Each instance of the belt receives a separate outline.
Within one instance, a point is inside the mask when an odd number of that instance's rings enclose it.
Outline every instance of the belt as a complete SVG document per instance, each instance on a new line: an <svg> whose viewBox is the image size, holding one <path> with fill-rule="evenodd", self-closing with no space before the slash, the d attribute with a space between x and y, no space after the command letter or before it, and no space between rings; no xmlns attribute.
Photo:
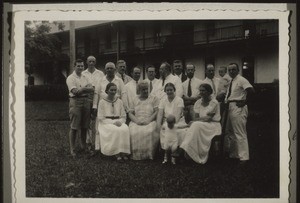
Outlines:
<svg viewBox="0 0 300 203"><path fill-rule="evenodd" d="M246 101L244 100L229 100L224 103L226 103L239 102Z"/></svg>
<svg viewBox="0 0 300 203"><path fill-rule="evenodd" d="M121 117L117 116L106 116L105 118L111 119L114 120L115 119L119 119Z"/></svg>
<svg viewBox="0 0 300 203"><path fill-rule="evenodd" d="M75 96L71 97L71 96L68 98L87 98L89 96L85 95L80 95L82 96Z"/></svg>

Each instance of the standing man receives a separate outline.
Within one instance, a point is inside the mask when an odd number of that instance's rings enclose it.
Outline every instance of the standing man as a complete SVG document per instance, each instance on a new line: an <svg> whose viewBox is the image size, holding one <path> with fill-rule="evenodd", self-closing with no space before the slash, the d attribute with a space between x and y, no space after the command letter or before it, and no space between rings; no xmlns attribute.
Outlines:
<svg viewBox="0 0 300 203"><path fill-rule="evenodd" d="M157 86L159 80L155 78L155 67L151 65L146 68L147 79L146 77L145 82L146 80L149 84L149 91L148 89L149 94L153 94L156 90Z"/></svg>
<svg viewBox="0 0 300 203"><path fill-rule="evenodd" d="M227 72L227 67L225 66L221 66L219 69L220 80L219 85L219 94L217 95L217 99L220 103L220 113L222 117L222 123L224 119L223 113L225 109L226 103L225 105L224 101L229 84L232 78L231 78Z"/></svg>
<svg viewBox="0 0 300 203"><path fill-rule="evenodd" d="M185 109L186 121L187 123L192 120L193 120L194 116L194 112L193 109L194 104L200 97L200 95L199 88L202 82L201 80L195 77L194 76L195 70L195 66L192 64L187 64L186 67L187 78L189 78L184 82L183 83L183 97Z"/></svg>
<svg viewBox="0 0 300 203"><path fill-rule="evenodd" d="M206 77L203 81L203 82L208 84L212 86L213 91L212 95L215 99L219 93L219 85L220 79L215 77L215 68L213 64L207 64L205 74L206 72Z"/></svg>
<svg viewBox="0 0 300 203"><path fill-rule="evenodd" d="M94 94L92 111L93 117L97 117L97 110L99 101L107 95L105 91L107 84L112 82L112 83L116 84L117 88L117 91L116 96L120 98L123 102L124 104L127 104L126 93L124 84L121 78L115 76L116 70L115 64L112 62L108 62L105 66L105 70L106 74L96 85ZM96 146L95 144L95 149L100 149L100 138L101 137L96 134L95 140ZM96 129L97 127L97 121L96 123ZM126 107L125 105L123 106Z"/></svg>
<svg viewBox="0 0 300 203"><path fill-rule="evenodd" d="M96 58L93 56L89 56L86 61L88 68L82 72L82 74L89 78L92 82L92 85L95 89L95 87L97 84L104 76L103 72L97 69L96 70L95 64L96 66ZM93 133L92 129L95 129L95 120L92 116L92 120L90 123L90 127L87 133L87 135L86 144L88 145L88 149L91 151L92 151L93 139ZM90 101L91 107L92 109L94 93L93 91L88 97ZM97 128L96 131L97 133Z"/></svg>
<svg viewBox="0 0 300 203"><path fill-rule="evenodd" d="M130 81L133 79L130 76L126 75L127 68L126 63L124 60L118 60L116 66L117 66L117 70L116 77L117 75L120 79L121 78L125 85Z"/></svg>
<svg viewBox="0 0 300 203"><path fill-rule="evenodd" d="M91 111L91 105L89 97L89 93L90 94L94 92L94 87L92 86L92 82L89 78L82 74L84 67L84 63L81 59L77 59L74 64L75 68L74 72L67 78L66 82L68 87L70 100L69 107L69 112L71 123L71 127L69 135L70 149L71 154L75 159L77 155L75 151L75 147L76 135L79 130L81 131L81 149L85 151L86 145L86 134L90 123Z"/></svg>
<svg viewBox="0 0 300 203"><path fill-rule="evenodd" d="M183 70L183 65L181 60L175 60L174 59L173 64L174 75L179 77L180 78L182 83L187 80L187 76L185 74Z"/></svg>
<svg viewBox="0 0 300 203"><path fill-rule="evenodd" d="M140 79L141 73L141 69L138 67L134 67L132 73L133 80L129 81L125 86L125 90L127 95L127 104L124 105L128 106L125 108L127 113L129 110L129 109L133 107L133 102L136 96L140 94L139 91L138 87L138 83Z"/></svg>
<svg viewBox="0 0 300 203"><path fill-rule="evenodd" d="M117 85L117 91L116 96L120 98L125 104L125 100L127 104L126 98L126 95L125 86L121 78L115 76L116 70L115 64L112 62L108 62L107 64L106 62L105 69L106 75L98 82L95 88L93 103L93 111L94 111L98 108L98 104L100 100L100 99L104 98L107 94L105 93L105 89L108 83L112 83L111 82Z"/></svg>
<svg viewBox="0 0 300 203"><path fill-rule="evenodd" d="M171 67L169 63L165 62L163 62L160 67L160 70L161 78L160 78L158 83L158 87L156 91L155 96L157 96L160 101L166 94L164 91L164 88L167 83L173 83L175 86L176 90L175 94L177 95L175 96L182 97L183 95L183 90L182 83L179 77L172 74L171 73Z"/></svg>
<svg viewBox="0 0 300 203"><path fill-rule="evenodd" d="M239 66L235 63L231 63L228 67L229 74L232 79L229 85L225 100L228 105L228 115L226 124L225 143L225 151L229 152L229 158L238 158L242 164L246 162L245 161L249 160L249 148L248 144L246 127L248 112L247 101L249 94L254 93L253 86L249 83L250 82L239 74Z"/></svg>

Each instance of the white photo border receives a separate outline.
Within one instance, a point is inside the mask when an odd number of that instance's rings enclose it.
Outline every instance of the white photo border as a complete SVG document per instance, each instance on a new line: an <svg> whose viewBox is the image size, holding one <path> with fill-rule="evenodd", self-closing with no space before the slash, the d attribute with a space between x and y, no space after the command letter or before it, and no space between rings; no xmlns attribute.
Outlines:
<svg viewBox="0 0 300 203"><path fill-rule="evenodd" d="M273 10L271 4L264 6L258 5L254 8L252 3L248 7L245 3L236 9L235 4L231 4L232 8L217 9L216 5L210 4L193 3L188 7L183 7L179 4L172 4L179 6L178 9L172 8L167 9L168 5L157 3L147 7L147 4L129 4L96 4L89 9L76 4L74 7L70 4L64 6L58 5L60 9L45 5L39 7L27 5L18 5L13 9L12 48L10 86L10 92L9 103L11 108L9 114L9 129L11 149L12 179L12 194L13 202L54 202L69 202L69 198L26 198L25 169L25 98L24 83L25 73L24 66L25 62L24 31L24 22L30 20L54 20L59 21L72 20L76 21L83 20L166 20L185 19L196 20L213 19L218 20L241 19L279 19L279 69L280 121L280 161L280 183L279 198L267 198L255 199L256 202L288 202L289 196L289 163L290 159L289 150L289 137L288 135L290 127L288 110L289 112L289 78L288 74L289 60L289 24L288 20L289 14L288 10L283 9L283 5L274 4ZM71 202L96 202L103 201L108 202L123 201L138 202L142 199L126 199L76 198ZM201 199L201 201L210 202L253 202L253 199L236 199ZM167 202L180 202L185 201L198 203L199 199L143 199L146 202L160 201Z"/></svg>

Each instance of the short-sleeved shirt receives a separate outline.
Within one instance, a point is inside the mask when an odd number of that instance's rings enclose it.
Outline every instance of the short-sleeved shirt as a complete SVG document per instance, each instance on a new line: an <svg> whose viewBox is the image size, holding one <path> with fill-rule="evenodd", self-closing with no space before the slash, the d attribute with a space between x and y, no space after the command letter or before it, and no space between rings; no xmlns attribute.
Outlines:
<svg viewBox="0 0 300 203"><path fill-rule="evenodd" d="M168 98L166 97L165 97L160 101L159 105L159 109L163 109L164 111L164 118L168 117L168 115L173 114L171 115L175 115L179 112L177 112L180 108L184 108L184 104L183 99L177 96L176 95L172 102L169 102ZM182 116L181 114L180 116Z"/></svg>
<svg viewBox="0 0 300 203"><path fill-rule="evenodd" d="M232 81L231 93L228 99L226 94L226 97L228 101L237 100L246 100L247 96L247 92L246 89L249 88L253 88L253 87L249 82L249 81L240 75L237 75ZM227 91L227 95L229 91L229 88ZM229 86L228 88L231 86L229 84Z"/></svg>
<svg viewBox="0 0 300 203"><path fill-rule="evenodd" d="M73 73L67 77L69 78L66 79L67 87L68 85L69 95L71 97L75 97L75 96L71 91L75 88L79 89L80 88L87 86L88 84L92 85L92 81L87 77L85 75L81 74L81 76L78 76L74 70ZM89 94L84 94L80 96L86 96Z"/></svg>
<svg viewBox="0 0 300 203"><path fill-rule="evenodd" d="M97 84L95 88L95 91L93 104L93 108L97 108L98 106L98 102L102 99L106 97L107 95L105 92L106 87L109 82L106 77L103 77ZM115 76L113 80L111 82L117 85L117 91L116 96L122 99L123 103L127 103L126 98L126 92L125 87L123 81L119 77Z"/></svg>
<svg viewBox="0 0 300 203"><path fill-rule="evenodd" d="M195 77L194 76L191 80L191 89L192 93L191 97L195 97L199 96L200 93L199 88L200 86L203 82L199 79ZM189 80L191 79L187 78L188 79L184 82L183 83L183 95L187 97L188 97L188 90Z"/></svg>

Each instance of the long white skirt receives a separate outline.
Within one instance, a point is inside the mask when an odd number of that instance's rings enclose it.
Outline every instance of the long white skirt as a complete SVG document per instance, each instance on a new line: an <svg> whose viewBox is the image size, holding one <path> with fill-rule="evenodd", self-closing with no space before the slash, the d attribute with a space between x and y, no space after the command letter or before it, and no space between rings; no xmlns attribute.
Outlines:
<svg viewBox="0 0 300 203"><path fill-rule="evenodd" d="M129 129L127 125L123 124L119 127L118 127L113 124L104 124L100 122L99 123L98 127L100 139L100 144L98 143L95 144L95 149L99 151L99 145L101 149L101 152L105 155L109 156L116 155L120 153L130 154L130 140Z"/></svg>
<svg viewBox="0 0 300 203"><path fill-rule="evenodd" d="M153 159L159 143L159 136L157 132L156 131L156 121L153 121L147 125L138 125L134 122L130 122L129 126L131 145L132 159L135 160Z"/></svg>
<svg viewBox="0 0 300 203"><path fill-rule="evenodd" d="M209 150L210 150L211 142L214 136L222 134L221 133L221 124L218 122L205 122L197 121L193 123L192 123L180 147L185 150L186 153L197 163L203 164L207 162Z"/></svg>

